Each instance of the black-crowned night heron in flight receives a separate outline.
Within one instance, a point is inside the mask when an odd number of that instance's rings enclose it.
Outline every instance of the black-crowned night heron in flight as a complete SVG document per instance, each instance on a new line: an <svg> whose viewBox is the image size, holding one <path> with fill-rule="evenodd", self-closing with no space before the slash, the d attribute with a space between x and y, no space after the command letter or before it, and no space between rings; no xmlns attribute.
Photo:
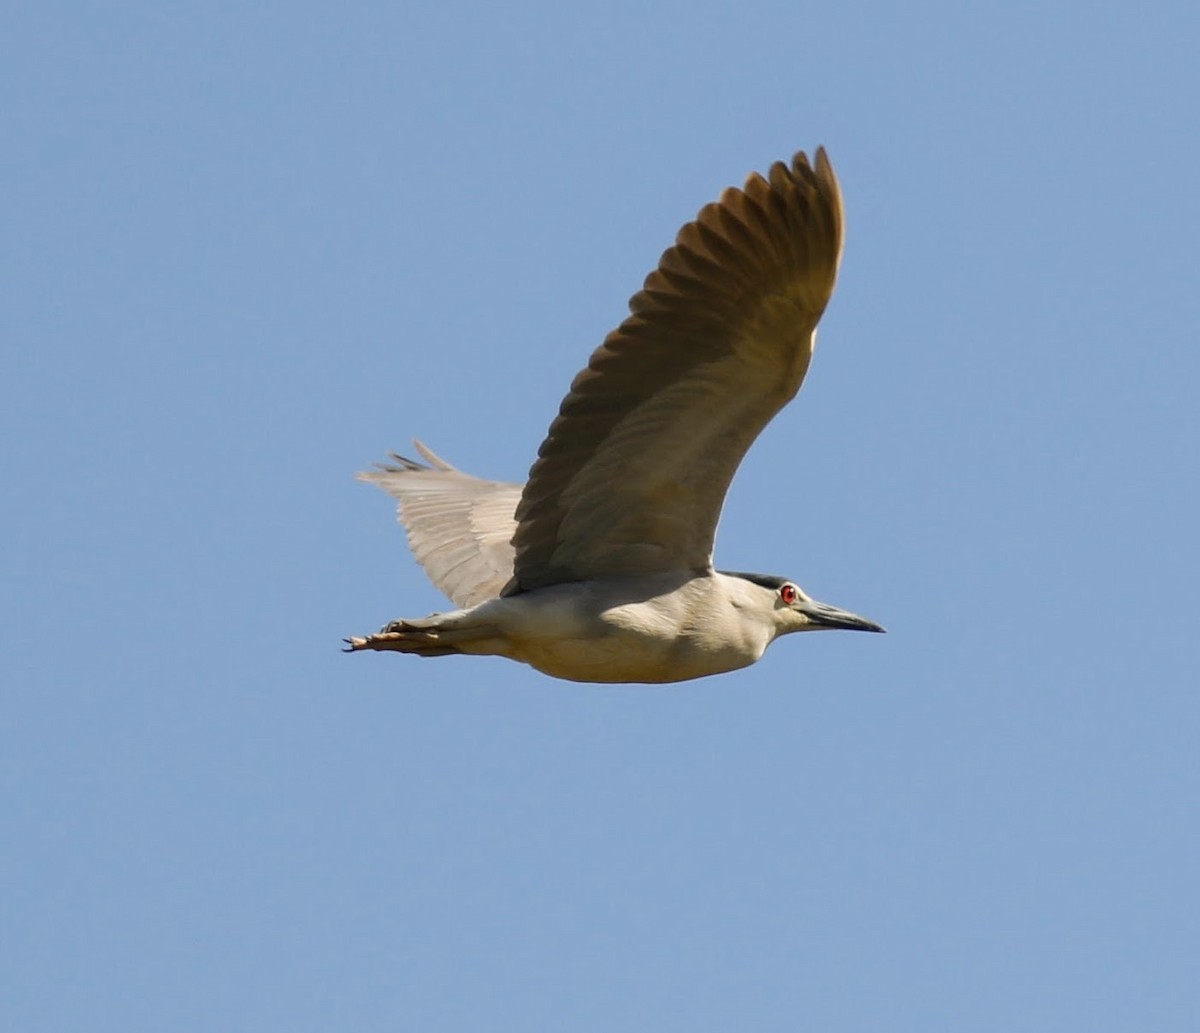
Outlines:
<svg viewBox="0 0 1200 1033"><path fill-rule="evenodd" d="M347 639L349 650L390 650L426 656L456 654L497 655L524 662L549 675L580 682L674 682L738 669L756 662L775 638L793 632L837 628L879 632L879 624L814 600L786 577L714 571L711 557L720 510L732 477L756 435L798 391L812 357L816 327L833 290L842 247L842 206L837 180L823 148L811 166L803 152L726 192L683 229L630 303L631 314L602 344L572 384L524 485L482 480L458 471L417 442L426 465L394 455L395 462L359 476L395 495L412 550L432 581L460 610L392 622L377 634Z"/></svg>

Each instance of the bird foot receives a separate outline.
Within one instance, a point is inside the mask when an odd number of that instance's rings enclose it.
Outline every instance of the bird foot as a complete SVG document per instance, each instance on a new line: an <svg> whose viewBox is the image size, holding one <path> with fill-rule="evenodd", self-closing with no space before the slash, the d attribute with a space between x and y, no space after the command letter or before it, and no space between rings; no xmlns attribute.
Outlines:
<svg viewBox="0 0 1200 1033"><path fill-rule="evenodd" d="M345 646L342 652L350 652L368 650L377 650L399 649L403 640L401 634L382 632L366 636L354 636L343 639Z"/></svg>
<svg viewBox="0 0 1200 1033"><path fill-rule="evenodd" d="M437 630L419 628L409 621L395 620L386 625L377 633L365 636L352 636L343 640L346 644L342 652L367 651L394 651L419 653L423 655L436 655L454 650L439 649Z"/></svg>

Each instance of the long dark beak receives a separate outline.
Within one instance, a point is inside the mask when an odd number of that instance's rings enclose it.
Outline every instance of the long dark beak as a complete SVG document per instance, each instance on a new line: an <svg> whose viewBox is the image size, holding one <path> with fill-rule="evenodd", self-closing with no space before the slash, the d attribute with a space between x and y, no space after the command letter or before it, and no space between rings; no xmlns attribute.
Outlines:
<svg viewBox="0 0 1200 1033"><path fill-rule="evenodd" d="M813 600L808 600L798 607L813 623L825 627L851 630L884 633L886 629L880 625L856 614Z"/></svg>

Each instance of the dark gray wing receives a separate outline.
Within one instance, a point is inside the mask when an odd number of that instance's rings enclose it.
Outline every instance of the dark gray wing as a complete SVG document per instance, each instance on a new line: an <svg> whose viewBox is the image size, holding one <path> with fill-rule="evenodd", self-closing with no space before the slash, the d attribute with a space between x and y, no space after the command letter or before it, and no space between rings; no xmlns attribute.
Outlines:
<svg viewBox="0 0 1200 1033"><path fill-rule="evenodd" d="M729 188L685 227L630 303L631 314L605 341L573 383L541 447L516 511L515 572L506 594L603 575L639 574L671 570L709 571L716 527L729 483L748 448L766 424L798 391L812 355L816 326L832 292L841 255L843 218L839 186L824 149L818 149L813 166L803 153L772 167L767 178L751 174L742 189Z"/></svg>

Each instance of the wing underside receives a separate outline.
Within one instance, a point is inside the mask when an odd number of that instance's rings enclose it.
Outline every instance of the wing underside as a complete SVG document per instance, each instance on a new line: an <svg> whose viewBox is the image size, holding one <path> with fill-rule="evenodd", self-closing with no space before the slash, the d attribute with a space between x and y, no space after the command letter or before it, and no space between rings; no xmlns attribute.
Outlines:
<svg viewBox="0 0 1200 1033"><path fill-rule="evenodd" d="M392 462L359 474L359 478L378 485L398 500L398 517L405 527L412 552L433 583L459 607L466 608L497 596L512 577L514 552L511 542L516 526L514 512L522 491L522 485L483 480L456 470L418 441L415 446L428 465L392 454Z"/></svg>

